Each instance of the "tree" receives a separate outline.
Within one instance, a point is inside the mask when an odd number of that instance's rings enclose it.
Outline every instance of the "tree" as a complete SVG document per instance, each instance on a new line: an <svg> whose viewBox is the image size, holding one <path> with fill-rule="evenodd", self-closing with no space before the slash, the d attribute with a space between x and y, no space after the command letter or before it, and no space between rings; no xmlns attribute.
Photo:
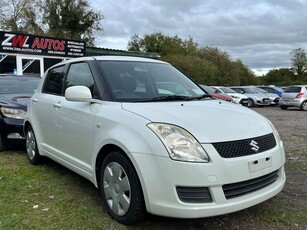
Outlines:
<svg viewBox="0 0 307 230"><path fill-rule="evenodd" d="M93 31L101 31L102 29L100 22L104 17L100 12L95 12L89 8L89 4L87 0L46 0L45 4L43 7L44 11L44 15L43 20L48 26L48 30L45 32L50 36L61 37L70 39L81 40L85 41L89 45L94 45L94 40Z"/></svg>
<svg viewBox="0 0 307 230"><path fill-rule="evenodd" d="M40 12L37 6L41 5L40 0L11 0L9 1L5 1L1 2L0 9L0 28L5 30L9 30L15 32L28 33L32 33L40 35L43 34L43 30L39 27L39 20Z"/></svg>
<svg viewBox="0 0 307 230"><path fill-rule="evenodd" d="M215 47L200 47L191 37L187 40L183 40L177 36L172 37L163 35L162 33L146 34L143 38L134 34L128 44L128 50L133 51L140 51L160 53L161 59L170 63L185 74L190 77L195 81L201 84L214 85L223 85L227 86L231 85L250 84L256 84L257 80L254 74L239 60L233 61L227 52L222 51Z"/></svg>
<svg viewBox="0 0 307 230"><path fill-rule="evenodd" d="M304 49L300 48L299 48L290 52L292 64L292 68L293 72L299 76L299 77L303 77L305 74L307 70L307 55Z"/></svg>
<svg viewBox="0 0 307 230"><path fill-rule="evenodd" d="M62 38L78 40L83 40L91 47L94 43L94 37L93 35L94 31L98 31L102 30L101 21L104 17L102 13L91 10L89 5L88 0L16 0L4 1L2 0L0 7L0 28L14 32L30 33L31 34L52 36Z"/></svg>
<svg viewBox="0 0 307 230"><path fill-rule="evenodd" d="M162 33L156 33L152 34L146 34L143 39L136 34L132 35L131 39L128 43L128 51L136 51L153 52L158 53L162 56L172 54L179 54L190 55L195 53L198 48L198 44L194 42L191 37L187 40L183 40L177 36L172 37L163 35Z"/></svg>

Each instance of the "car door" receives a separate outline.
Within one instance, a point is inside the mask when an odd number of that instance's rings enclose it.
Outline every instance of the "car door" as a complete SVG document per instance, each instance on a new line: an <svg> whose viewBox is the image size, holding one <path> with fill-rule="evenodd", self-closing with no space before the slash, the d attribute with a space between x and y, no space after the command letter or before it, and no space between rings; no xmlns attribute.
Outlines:
<svg viewBox="0 0 307 230"><path fill-rule="evenodd" d="M94 141L93 132L96 113L100 105L87 102L82 102L68 101L63 97L59 104L60 107L57 112L56 118L58 141L57 146L61 151L61 158L66 160L68 164L72 164L83 172L85 171L90 174L93 174L91 164L93 153L93 139ZM95 93L96 87L90 67L87 62L80 62L78 63L74 63L69 66L66 79L64 84L66 89L67 87L79 85L87 86L95 96L96 97Z"/></svg>
<svg viewBox="0 0 307 230"><path fill-rule="evenodd" d="M56 117L56 113L58 109L59 101L63 99L62 91L64 76L64 71L65 65L61 66L58 66L49 70L46 76L46 78L43 86L41 92L36 92L31 99L32 112L33 116L34 116L32 120L37 124L33 126L37 129L35 131L38 140L43 150L49 153L54 154L55 152L54 147L58 141L57 130Z"/></svg>

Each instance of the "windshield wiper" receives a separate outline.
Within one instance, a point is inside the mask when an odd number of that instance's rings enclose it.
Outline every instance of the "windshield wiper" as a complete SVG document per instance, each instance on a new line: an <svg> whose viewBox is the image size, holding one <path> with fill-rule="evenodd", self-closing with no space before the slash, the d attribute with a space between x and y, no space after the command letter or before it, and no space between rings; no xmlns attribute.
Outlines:
<svg viewBox="0 0 307 230"><path fill-rule="evenodd" d="M187 101L196 100L200 100L204 98L213 98L212 96L208 94L205 94L200 96L194 97L179 95L173 95L161 96L152 98L144 99L138 99L133 102L149 102L166 101Z"/></svg>
<svg viewBox="0 0 307 230"><path fill-rule="evenodd" d="M175 95L169 95L165 96L161 96L147 99L143 100L138 100L138 102L147 102L164 101L181 101L190 100L191 97Z"/></svg>

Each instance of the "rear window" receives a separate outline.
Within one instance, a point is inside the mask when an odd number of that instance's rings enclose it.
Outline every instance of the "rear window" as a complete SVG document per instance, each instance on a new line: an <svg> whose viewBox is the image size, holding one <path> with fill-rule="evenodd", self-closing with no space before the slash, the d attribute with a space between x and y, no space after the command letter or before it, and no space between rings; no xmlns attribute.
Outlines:
<svg viewBox="0 0 307 230"><path fill-rule="evenodd" d="M301 91L301 87L300 87L290 86L292 87L288 87L283 91L286 93L299 93Z"/></svg>

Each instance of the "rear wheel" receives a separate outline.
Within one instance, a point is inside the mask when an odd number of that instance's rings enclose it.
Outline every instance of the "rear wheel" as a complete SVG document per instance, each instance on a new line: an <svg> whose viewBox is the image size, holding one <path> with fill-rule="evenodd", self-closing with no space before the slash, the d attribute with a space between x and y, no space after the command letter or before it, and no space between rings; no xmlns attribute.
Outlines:
<svg viewBox="0 0 307 230"><path fill-rule="evenodd" d="M135 170L129 160L119 151L115 151L108 154L108 155L103 162L101 169L100 180L100 184L103 200L111 217L115 219L119 222L126 225L132 225L140 221L144 216L145 210L144 205L144 201L141 186Z"/></svg>
<svg viewBox="0 0 307 230"><path fill-rule="evenodd" d="M307 111L307 101L305 101L301 104L300 109L301 110Z"/></svg>
<svg viewBox="0 0 307 230"><path fill-rule="evenodd" d="M27 129L26 134L26 147L27 155L28 159L31 164L36 165L40 164L42 160L42 156L40 155L38 151L36 139L33 130L31 126Z"/></svg>
<svg viewBox="0 0 307 230"><path fill-rule="evenodd" d="M284 110L285 110L289 107L287 106L285 106L281 105L280 108Z"/></svg>

